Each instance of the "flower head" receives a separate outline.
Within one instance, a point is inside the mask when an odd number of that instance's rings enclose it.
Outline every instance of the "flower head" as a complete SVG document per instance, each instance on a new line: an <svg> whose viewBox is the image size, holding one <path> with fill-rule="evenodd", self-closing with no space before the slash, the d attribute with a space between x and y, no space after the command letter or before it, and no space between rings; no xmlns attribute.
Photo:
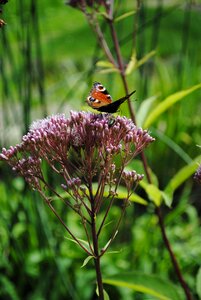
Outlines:
<svg viewBox="0 0 201 300"><path fill-rule="evenodd" d="M9 164L31 184L35 187L38 185L38 179L43 180L42 171L42 161L46 161L51 167L55 171L65 179L65 183L68 187L72 177L78 177L86 182L90 178L92 179L104 170L107 174L115 168L114 157L120 155L121 160L125 164L133 157L135 156L151 143L154 139L149 135L147 131L136 127L131 120L124 117L117 117L113 125L110 125L110 117L106 115L83 112L71 112L69 119L62 115L56 115L37 121L32 124L28 133L22 138L22 142L14 147L12 145L7 151L4 147L0 156L0 160L4 160Z"/></svg>
<svg viewBox="0 0 201 300"><path fill-rule="evenodd" d="M201 164L200 164L195 174L194 173L194 178L197 182L201 184Z"/></svg>
<svg viewBox="0 0 201 300"><path fill-rule="evenodd" d="M66 5L68 5L74 8L82 9L86 7L85 6L91 7L95 6L99 5L98 6L102 4L103 2L103 0L85 0L87 1L79 0L68 0L66 3Z"/></svg>

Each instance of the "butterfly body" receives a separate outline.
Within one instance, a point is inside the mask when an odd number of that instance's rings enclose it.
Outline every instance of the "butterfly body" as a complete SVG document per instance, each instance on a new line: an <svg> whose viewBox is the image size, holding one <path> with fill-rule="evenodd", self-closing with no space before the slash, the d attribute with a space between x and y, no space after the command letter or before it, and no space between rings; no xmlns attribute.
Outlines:
<svg viewBox="0 0 201 300"><path fill-rule="evenodd" d="M118 109L120 105L130 97L136 91L134 91L128 95L117 100L113 102L112 103L112 98L105 87L100 83L99 82L95 82L90 92L89 96L88 96L86 102L87 100L88 105L97 110L101 112L111 113L115 113Z"/></svg>

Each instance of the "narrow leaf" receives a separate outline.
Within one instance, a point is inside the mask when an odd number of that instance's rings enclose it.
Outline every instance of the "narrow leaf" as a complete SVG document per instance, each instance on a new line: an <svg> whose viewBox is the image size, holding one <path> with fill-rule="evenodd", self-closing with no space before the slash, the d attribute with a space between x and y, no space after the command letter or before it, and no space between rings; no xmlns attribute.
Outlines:
<svg viewBox="0 0 201 300"><path fill-rule="evenodd" d="M104 298L104 300L110 300L109 296L105 290L103 290ZM99 296L98 286L97 285L96 292L97 296Z"/></svg>
<svg viewBox="0 0 201 300"><path fill-rule="evenodd" d="M110 238L109 240L103 248L103 251L105 251L108 247L110 245L111 241L115 239L116 235L118 234L118 230L117 230L111 240Z"/></svg>
<svg viewBox="0 0 201 300"><path fill-rule="evenodd" d="M154 110L150 113L143 126L146 128L150 127L151 124L164 112L172 106L177 102L181 100L188 95L197 90L201 88L201 83L199 84L194 86L188 89L177 92L169 96L159 104L157 106Z"/></svg>
<svg viewBox="0 0 201 300"><path fill-rule="evenodd" d="M165 203L170 206L172 202L172 199L174 191L185 181L191 176L194 174L198 166L198 162L200 162L201 158L201 156L198 156L188 165L179 170L175 175L170 181L166 187L164 191L164 192L166 195L168 203Z"/></svg>
<svg viewBox="0 0 201 300"><path fill-rule="evenodd" d="M127 76L128 75L134 70L138 68L145 63L154 55L155 55L156 51L152 51L145 55L144 57L137 61L136 57L136 53L137 52L133 51L131 58L127 66L127 67L125 72Z"/></svg>
<svg viewBox="0 0 201 300"><path fill-rule="evenodd" d="M137 122L138 126L142 126L145 120L153 105L156 101L157 100L159 95L154 95L156 96L153 96L147 99L143 100L143 101L140 106L137 112L136 118L137 116Z"/></svg>
<svg viewBox="0 0 201 300"><path fill-rule="evenodd" d="M139 67L149 60L149 59L157 53L155 52L157 51L153 50L151 51L142 58L139 60L138 59L137 66L136 65L137 69Z"/></svg>
<svg viewBox="0 0 201 300"><path fill-rule="evenodd" d="M154 128L152 128L152 132L154 135L154 136L158 137L170 148L176 153L187 163L191 163L192 161L191 157L184 151L182 147L181 147L176 143L175 143L173 139L170 138L162 132Z"/></svg>
<svg viewBox="0 0 201 300"><path fill-rule="evenodd" d="M177 287L167 280L163 279L160 277L154 276L154 275L142 274L135 272L131 272L133 273L121 274L115 275L109 278L104 278L103 281L104 283L112 285L119 287L123 287L131 289L137 292L140 292L144 294L148 294L161 300L179 300L183 299L180 295Z"/></svg>
<svg viewBox="0 0 201 300"><path fill-rule="evenodd" d="M102 74L114 73L118 73L120 71L118 69L114 68L107 68L97 71Z"/></svg>
<svg viewBox="0 0 201 300"><path fill-rule="evenodd" d="M135 14L136 12L136 10L132 10L130 11L125 13L118 17L116 17L114 21L117 22L118 22L130 16Z"/></svg>
<svg viewBox="0 0 201 300"><path fill-rule="evenodd" d="M113 68L114 66L111 62L107 61L99 61L95 64L99 67L109 68Z"/></svg>
<svg viewBox="0 0 201 300"><path fill-rule="evenodd" d="M135 193L134 193L129 197L129 201L135 202L143 205L147 205L149 203L146 200L139 196ZM117 198L122 199L126 199L128 195L128 192L126 188L122 186L119 186L118 189L117 194L118 192Z"/></svg>
<svg viewBox="0 0 201 300"><path fill-rule="evenodd" d="M110 298L108 294L105 290L103 290L104 298L104 300L110 300Z"/></svg>
<svg viewBox="0 0 201 300"><path fill-rule="evenodd" d="M133 71L137 62L136 53L134 50L131 56L131 58L128 64L126 69L125 74L128 75Z"/></svg>
<svg viewBox="0 0 201 300"><path fill-rule="evenodd" d="M156 206L160 206L162 199L162 192L156 185L147 183L148 182L142 181L140 183L141 186L146 192L150 201L154 202Z"/></svg>
<svg viewBox="0 0 201 300"><path fill-rule="evenodd" d="M137 203L143 205L147 205L148 203L145 199L138 195L134 193L129 197L129 201Z"/></svg>
<svg viewBox="0 0 201 300"><path fill-rule="evenodd" d="M108 73L119 72L119 71L111 62L107 61L99 61L96 63L96 67L97 66L101 68L104 68L100 70L99 73Z"/></svg>
<svg viewBox="0 0 201 300"><path fill-rule="evenodd" d="M135 202L143 205L147 205L149 203L146 200L134 193L129 197L129 201ZM125 199L128 197L128 192L126 188L122 186L119 186L117 192L117 194L116 198L124 200ZM109 187L107 186L105 186L104 194L103 195L104 197L108 197L109 191ZM98 186L98 184L97 183L93 183L93 191L96 191Z"/></svg>
<svg viewBox="0 0 201 300"><path fill-rule="evenodd" d="M93 258L95 257L92 256L88 256L84 261L81 267L82 268L87 265L89 261Z"/></svg>
<svg viewBox="0 0 201 300"><path fill-rule="evenodd" d="M77 238L78 241L84 245L88 247L89 246L88 242L82 239L79 239ZM77 241L71 238L67 237L65 237L66 239L78 245L79 245Z"/></svg>

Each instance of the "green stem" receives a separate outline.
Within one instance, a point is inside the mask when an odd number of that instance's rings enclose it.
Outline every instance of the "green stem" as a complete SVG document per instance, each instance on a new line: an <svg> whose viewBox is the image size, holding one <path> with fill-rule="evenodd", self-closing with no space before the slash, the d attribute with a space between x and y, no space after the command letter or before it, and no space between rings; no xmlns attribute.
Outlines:
<svg viewBox="0 0 201 300"><path fill-rule="evenodd" d="M96 272L97 284L98 288L99 300L104 300L104 295L103 288L102 277L100 263L100 258L98 248L98 238L96 230L96 216L94 213L91 220L92 226L92 236L94 252L95 255L94 260L95 268Z"/></svg>
<svg viewBox="0 0 201 300"><path fill-rule="evenodd" d="M172 249L169 241L167 236L160 208L156 207L155 211L158 217L159 221L159 225L162 235L165 246L168 251L174 267L176 273L179 281L184 291L187 300L192 300L192 297L188 287L185 281L184 280L175 255ZM128 95L128 87L125 74L125 68L123 63L123 59L121 53L117 35L114 26L113 20L112 18L108 20L115 49L117 57L118 65L123 84L126 92ZM149 173L147 161L145 156L143 152L142 151L141 156L142 160L147 179L150 184L152 183L151 177ZM136 125L136 120L134 112L131 106L131 105L130 101L128 101L131 118Z"/></svg>

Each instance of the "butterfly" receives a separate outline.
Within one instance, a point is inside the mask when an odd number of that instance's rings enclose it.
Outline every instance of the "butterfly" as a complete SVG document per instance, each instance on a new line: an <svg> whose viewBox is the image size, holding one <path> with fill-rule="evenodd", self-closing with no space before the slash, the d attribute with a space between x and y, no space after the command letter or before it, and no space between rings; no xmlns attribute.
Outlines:
<svg viewBox="0 0 201 300"><path fill-rule="evenodd" d="M110 94L109 94L107 90L102 84L98 82L94 82L93 86L88 97L87 98L86 103L87 101L88 105L97 110L101 112L111 113L115 113L123 102L127 100L130 96L136 92L136 91L131 92L130 94L123 97L113 102L112 103L112 98Z"/></svg>

